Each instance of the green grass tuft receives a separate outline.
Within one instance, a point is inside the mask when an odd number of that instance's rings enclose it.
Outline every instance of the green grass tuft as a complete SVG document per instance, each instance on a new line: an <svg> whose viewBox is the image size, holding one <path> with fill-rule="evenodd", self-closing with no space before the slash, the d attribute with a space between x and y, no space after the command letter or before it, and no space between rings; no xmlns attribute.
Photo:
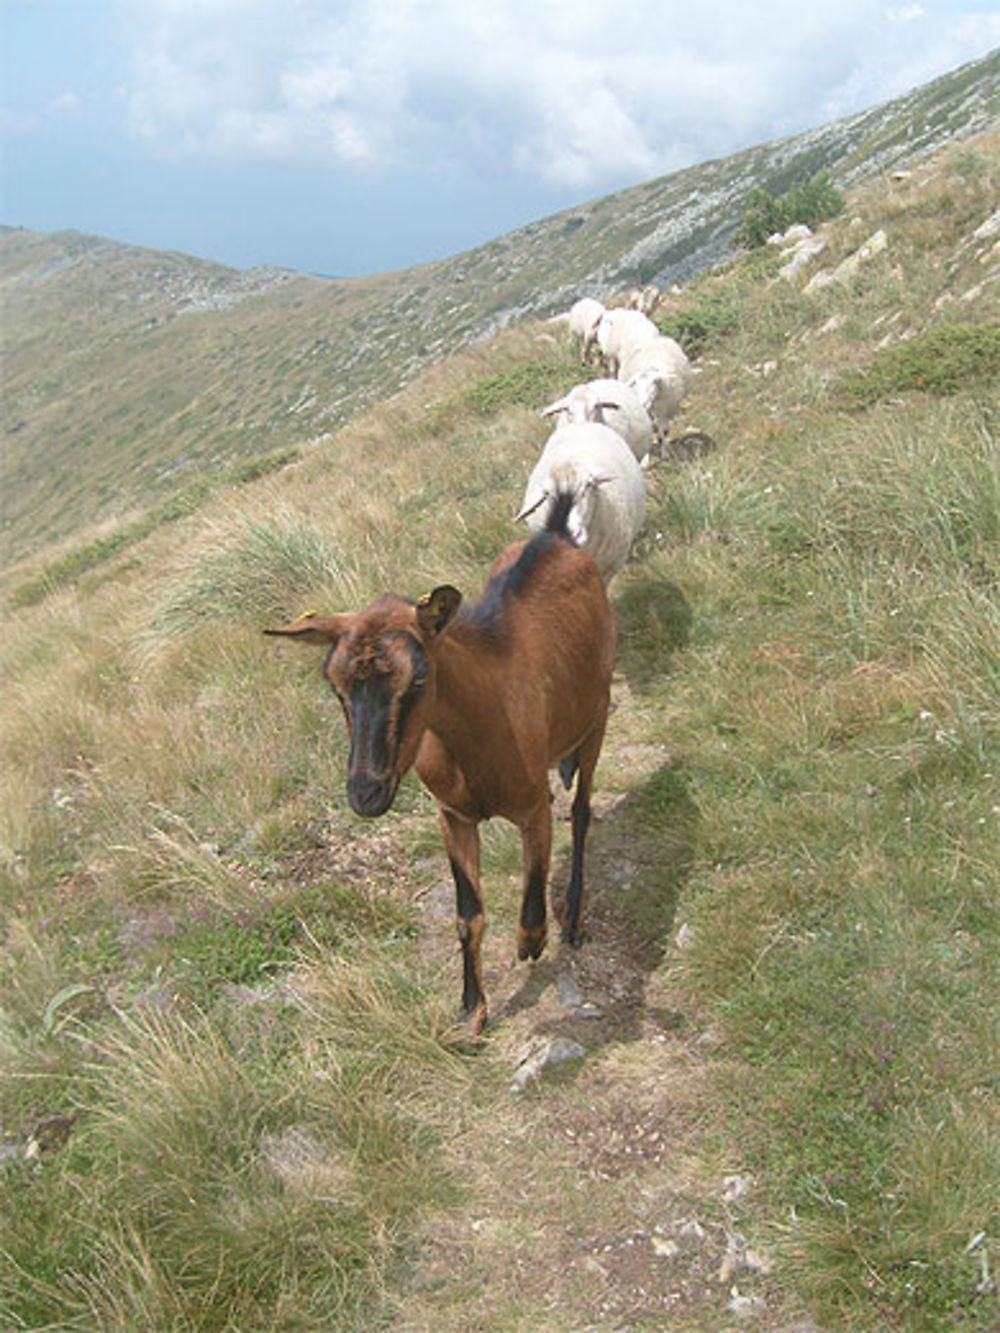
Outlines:
<svg viewBox="0 0 1000 1333"><path fill-rule="evenodd" d="M308 523L294 516L268 516L258 519L244 518L207 552L195 554L164 597L153 625L152 634L168 639L184 636L207 622L233 616L258 620L297 614L295 603L327 584L350 583L358 565L354 554L338 550Z"/></svg>

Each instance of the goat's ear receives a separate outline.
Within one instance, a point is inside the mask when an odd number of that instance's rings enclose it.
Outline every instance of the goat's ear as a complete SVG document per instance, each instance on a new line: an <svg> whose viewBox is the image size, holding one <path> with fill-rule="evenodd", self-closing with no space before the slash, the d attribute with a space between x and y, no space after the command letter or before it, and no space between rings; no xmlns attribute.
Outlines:
<svg viewBox="0 0 1000 1333"><path fill-rule="evenodd" d="M541 410L539 415L544 418L557 414L565 409L566 401L565 397L550 404Z"/></svg>
<svg viewBox="0 0 1000 1333"><path fill-rule="evenodd" d="M515 517L515 522L524 520L539 508L548 498L548 492L543 490L537 499L530 500L526 500L524 505L520 511Z"/></svg>
<svg viewBox="0 0 1000 1333"><path fill-rule="evenodd" d="M330 616L318 615L309 611L286 626L264 630L264 635L291 638L301 642L329 644L334 642L344 630L349 616L342 614Z"/></svg>
<svg viewBox="0 0 1000 1333"><path fill-rule="evenodd" d="M418 626L426 641L436 637L445 629L457 610L462 600L462 594L451 585L441 585L419 599L416 612Z"/></svg>

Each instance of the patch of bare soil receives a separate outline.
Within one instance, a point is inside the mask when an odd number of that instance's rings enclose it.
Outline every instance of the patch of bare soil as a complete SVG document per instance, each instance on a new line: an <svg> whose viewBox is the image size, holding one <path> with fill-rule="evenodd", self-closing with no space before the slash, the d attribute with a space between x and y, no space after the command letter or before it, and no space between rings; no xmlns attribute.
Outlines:
<svg viewBox="0 0 1000 1333"><path fill-rule="evenodd" d="M317 834L314 845L292 855L283 869L284 876L301 887L327 879L348 880L360 886L370 886L372 891L406 896L412 889L412 872L405 857L405 821L397 821L392 825L374 825L357 828L336 829L333 825L326 826Z"/></svg>

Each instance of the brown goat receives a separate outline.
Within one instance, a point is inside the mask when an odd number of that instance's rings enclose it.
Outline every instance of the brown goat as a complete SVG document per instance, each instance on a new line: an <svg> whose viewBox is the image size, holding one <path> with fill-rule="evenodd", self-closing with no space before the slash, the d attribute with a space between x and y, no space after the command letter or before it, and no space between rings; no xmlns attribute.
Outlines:
<svg viewBox="0 0 1000 1333"><path fill-rule="evenodd" d="M521 830L524 867L517 949L519 959L539 957L546 943L546 891L553 833L547 770L557 765L567 789L578 775L572 810L572 869L564 908L559 913L563 938L576 948L584 938L583 852L589 822L592 779L604 735L616 643L615 623L595 561L565 537L568 502L554 507L549 529L504 551L491 568L481 599L460 609L461 593L446 584L417 602L386 593L363 611L329 616L310 615L269 633L329 646L322 672L342 702L350 740L347 794L356 813L375 817L388 811L402 777L412 765L439 804L439 818L457 892L457 928L463 956L463 1008L476 1034L487 1020L480 951L485 922L480 884L479 822L494 816L505 817Z"/></svg>

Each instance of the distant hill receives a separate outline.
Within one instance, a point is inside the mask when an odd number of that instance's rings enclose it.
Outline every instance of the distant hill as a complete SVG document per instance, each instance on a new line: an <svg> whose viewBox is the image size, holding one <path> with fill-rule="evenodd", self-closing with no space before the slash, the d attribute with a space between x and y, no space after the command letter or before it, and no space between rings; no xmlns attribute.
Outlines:
<svg viewBox="0 0 1000 1333"><path fill-rule="evenodd" d="M856 184L990 126L1000 117L1000 51L895 100L828 126L692 168L590 202L512 232L465 254L414 269L356 279L324 279L271 268L240 272L183 255L146 250L72 232L37 234L14 228L0 229L0 291L4 326L0 563L7 566L87 528L163 502L187 484L284 449L300 450L408 382L421 367L529 315L555 313L584 291L605 297L637 281L680 282L722 257L754 187L780 190L806 173L827 168L842 185Z"/></svg>

